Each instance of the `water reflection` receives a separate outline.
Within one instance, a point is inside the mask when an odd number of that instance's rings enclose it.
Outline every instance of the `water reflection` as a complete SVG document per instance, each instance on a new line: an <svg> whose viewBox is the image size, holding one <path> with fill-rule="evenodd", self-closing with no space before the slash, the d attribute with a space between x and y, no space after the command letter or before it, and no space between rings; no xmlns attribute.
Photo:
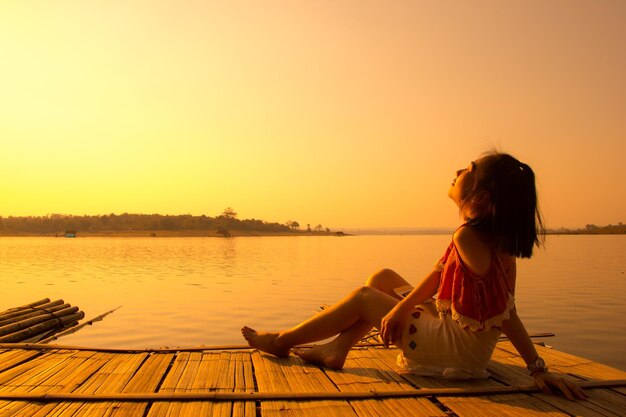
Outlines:
<svg viewBox="0 0 626 417"><path fill-rule="evenodd" d="M104 347L143 347L211 345L241 343L239 329L243 323L263 329L277 329L292 325L315 313L320 305L333 303L346 293L364 282L371 273L383 267L393 268L413 283L422 278L447 246L448 236L357 236L347 238L315 237L181 238L89 238L67 239L41 238L0 238L0 310L46 297L62 298L84 310L88 319L120 305L124 306L101 322L65 339L62 343ZM534 260L520 262L517 295L518 308L530 331L553 331L558 337L548 342L564 350L626 368L620 346L626 342L623 295L626 289L624 277L626 240L623 236L565 236L548 238L547 250L538 252Z"/></svg>

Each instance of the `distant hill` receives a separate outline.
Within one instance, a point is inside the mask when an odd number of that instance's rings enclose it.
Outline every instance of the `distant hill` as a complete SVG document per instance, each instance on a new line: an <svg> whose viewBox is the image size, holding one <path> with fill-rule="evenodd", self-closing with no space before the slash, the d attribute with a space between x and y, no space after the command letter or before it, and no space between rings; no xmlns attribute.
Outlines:
<svg viewBox="0 0 626 417"><path fill-rule="evenodd" d="M626 226L621 221L616 225L610 224L606 226L597 226L593 224L587 224L584 228L574 229L563 228L557 229L549 229L547 233L550 234L626 234Z"/></svg>
<svg viewBox="0 0 626 417"><path fill-rule="evenodd" d="M352 234L363 235L447 235L454 232L455 228L347 228L345 231ZM616 225L598 226L591 224L587 225L583 228L573 229L566 228L552 229L547 230L546 234L626 234L626 226L620 222Z"/></svg>
<svg viewBox="0 0 626 417"><path fill-rule="evenodd" d="M296 227L254 219L241 220L236 218L236 213L225 213L227 214L214 217L207 216L143 214L132 214L126 213L118 215L114 214L91 216L80 216L55 214L44 216L14 217L0 217L0 235L9 235L30 234L49 235L62 234L69 230L84 233L94 234L106 232L169 231L200 231L204 230L223 231L238 231L268 233L292 233L297 232Z"/></svg>
<svg viewBox="0 0 626 417"><path fill-rule="evenodd" d="M298 222L290 221L283 224L255 219L237 219L237 213L229 208L220 215L213 217L204 215L196 216L189 215L129 214L130 213L87 216L53 214L45 216L7 217L0 216L0 235L52 235L63 234L67 231L75 231L82 235L88 234L93 235L112 233L116 235L141 235L145 232L162 236L166 230L171 235L205 236L209 230L215 235L238 235L291 234L342 235L346 234L369 235L448 235L453 233L454 228L349 228L339 232L334 232L319 225L300 229ZM590 224L578 229L561 228L548 230L547 234L626 234L626 225L620 222L616 225L598 226Z"/></svg>

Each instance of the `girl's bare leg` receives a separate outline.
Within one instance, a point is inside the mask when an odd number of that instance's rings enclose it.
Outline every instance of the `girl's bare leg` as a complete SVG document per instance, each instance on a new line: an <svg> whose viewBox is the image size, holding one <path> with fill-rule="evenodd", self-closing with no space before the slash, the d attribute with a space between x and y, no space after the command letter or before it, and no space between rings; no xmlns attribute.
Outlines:
<svg viewBox="0 0 626 417"><path fill-rule="evenodd" d="M279 333L262 333L248 327L242 328L242 334L251 346L276 356L283 357L288 356L290 349L294 346L326 339L335 335L340 334L336 339L324 345L318 346L306 351L298 351L299 356L306 360L334 368L341 368L351 347L359 341L374 325L378 326L382 318L399 301L393 292L393 288L409 284L393 271L383 270L371 276L366 286L355 291L333 306L325 310L293 328Z"/></svg>
<svg viewBox="0 0 626 417"><path fill-rule="evenodd" d="M372 326L377 324L398 301L394 298L378 290L371 287L364 286L353 292L336 304L292 328L278 333L259 333L247 327L242 328L242 334L251 346L263 351L279 356L287 356L293 346L309 343L326 339L343 332L359 321L363 320Z"/></svg>
<svg viewBox="0 0 626 417"><path fill-rule="evenodd" d="M350 327L338 335L336 338L329 342L321 345L317 345L307 349L294 349L294 354L298 356L305 361L321 365L333 369L341 369L352 347L360 341L373 327L370 323L361 320L355 323Z"/></svg>
<svg viewBox="0 0 626 417"><path fill-rule="evenodd" d="M309 349L302 349L294 350L295 354L304 360L334 369L341 369L343 366L351 348L361 340L374 327L369 323L361 320L342 332L332 341L322 345L315 346ZM399 275L393 271L385 269L372 275L368 280L366 285L379 290L399 300L400 298L395 294L394 289L405 286L410 284Z"/></svg>

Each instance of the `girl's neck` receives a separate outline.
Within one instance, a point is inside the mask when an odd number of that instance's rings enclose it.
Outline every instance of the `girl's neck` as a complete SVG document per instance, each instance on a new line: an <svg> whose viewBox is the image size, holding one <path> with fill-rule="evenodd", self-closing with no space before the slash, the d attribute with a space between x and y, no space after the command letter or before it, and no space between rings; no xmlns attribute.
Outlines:
<svg viewBox="0 0 626 417"><path fill-rule="evenodd" d="M461 218L466 222L471 221L471 220L476 218L476 215L472 209L469 205L469 203L467 203L463 205L460 205L460 211L459 213Z"/></svg>

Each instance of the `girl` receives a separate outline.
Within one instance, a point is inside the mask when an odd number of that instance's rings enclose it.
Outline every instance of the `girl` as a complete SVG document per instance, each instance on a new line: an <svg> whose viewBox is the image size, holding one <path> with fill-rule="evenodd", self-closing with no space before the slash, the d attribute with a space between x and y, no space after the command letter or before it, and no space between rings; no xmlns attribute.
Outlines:
<svg viewBox="0 0 626 417"><path fill-rule="evenodd" d="M287 357L294 346L338 336L330 342L307 349L294 349L294 353L304 360L334 369L341 369L351 348L375 326L379 327L385 347L391 342L402 349L398 359L399 368L424 375L435 375L451 378L483 378L488 376L486 369L501 331L509 338L524 360L537 386L548 394L555 387L569 399L583 399L587 396L575 383L549 372L543 360L538 355L515 309L513 298L515 287L517 257L531 257L534 245L539 245L544 231L537 205L534 174L530 167L509 155L491 151L458 172L447 194L458 206L464 222L455 232L445 254L426 278L415 288L393 271L385 269L372 275L364 286L356 290L335 305L290 329L275 333L262 333L248 327L242 329L243 336L252 347L279 357Z"/></svg>

